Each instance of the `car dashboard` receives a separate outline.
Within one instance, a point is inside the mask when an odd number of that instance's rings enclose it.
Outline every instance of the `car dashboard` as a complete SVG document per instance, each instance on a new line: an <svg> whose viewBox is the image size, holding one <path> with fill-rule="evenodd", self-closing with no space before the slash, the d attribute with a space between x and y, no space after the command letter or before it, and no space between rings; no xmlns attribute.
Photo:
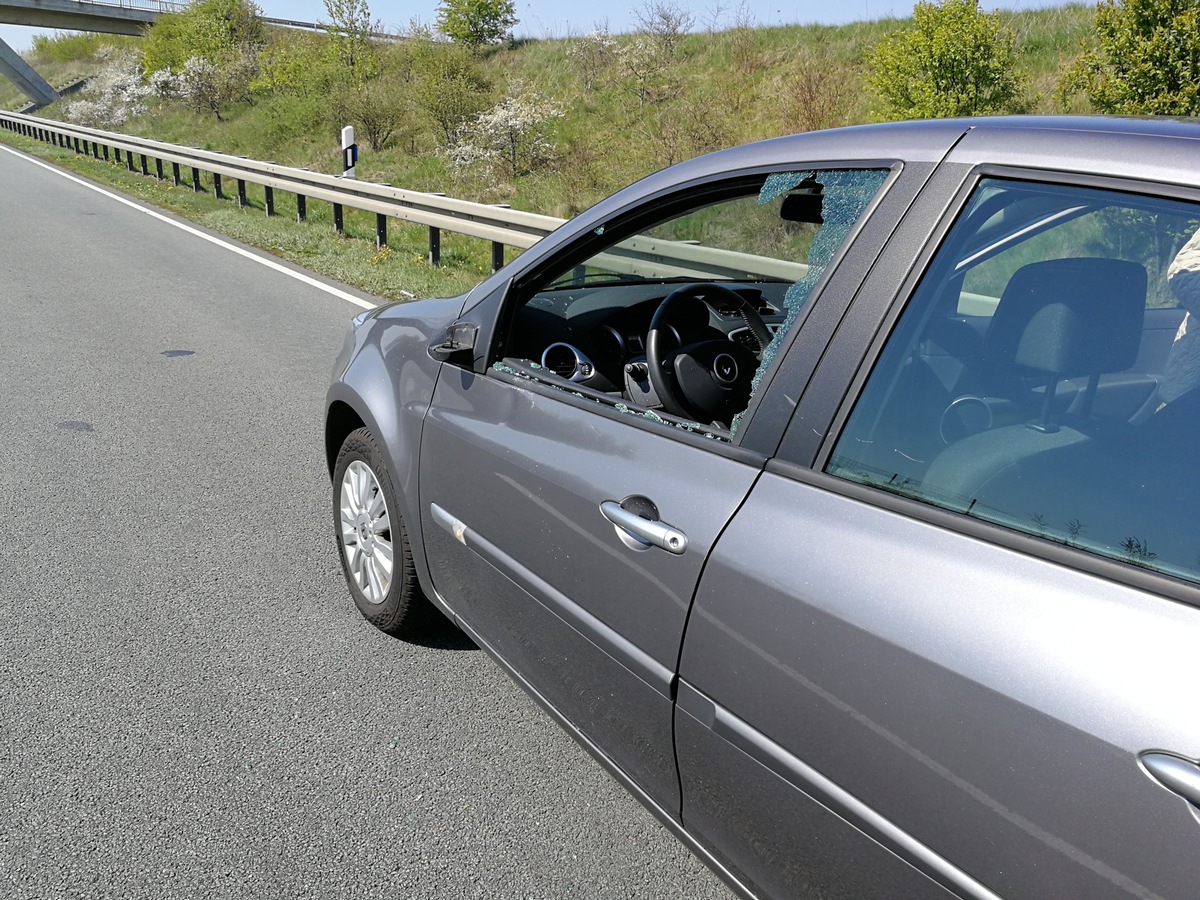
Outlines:
<svg viewBox="0 0 1200 900"><path fill-rule="evenodd" d="M641 404L646 398L638 395L636 384L644 379L635 377L633 386L627 376L646 364L647 337L654 315L665 298L681 284L657 282L604 286L591 285L544 291L533 296L517 313L506 355L533 362L559 377L603 393L620 394L623 400ZM664 324L668 342L679 348L705 339L738 341L757 353L759 349L742 316L734 310L697 302ZM789 282L720 282L751 301L773 334L783 323L786 313L783 298Z"/></svg>

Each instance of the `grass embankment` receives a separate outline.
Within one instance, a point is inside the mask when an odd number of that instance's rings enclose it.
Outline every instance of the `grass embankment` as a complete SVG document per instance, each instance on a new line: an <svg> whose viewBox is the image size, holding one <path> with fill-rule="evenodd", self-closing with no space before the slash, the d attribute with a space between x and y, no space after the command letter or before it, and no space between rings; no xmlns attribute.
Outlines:
<svg viewBox="0 0 1200 900"><path fill-rule="evenodd" d="M452 168L440 151L434 128L406 128L387 146L373 153L363 144L357 177L566 217L574 214L624 184L671 163L713 149L801 130L872 121L874 102L864 76L864 58L880 39L908 22L894 19L839 26L737 27L724 31L684 35L667 67L649 80L645 96L613 56L588 88L579 59L572 56L573 40L528 41L486 55L476 62L495 102L515 80L554 100L565 114L552 126L558 159L534 174L502 179ZM248 208L134 175L113 164L106 165L32 142L13 141L23 148L315 270L384 296L448 294L468 288L488 270L489 246L483 241L443 235L443 269L433 269L425 262L427 230L389 223L389 251L375 250L373 217L347 210L347 238L334 235L328 206L310 202L308 226L294 225L294 198L277 193L278 219L267 220L257 189ZM337 122L329 96L276 94L222 110L222 120L174 101L151 100L146 114L119 127L128 133L329 172L341 170ZM1018 38L1020 67L1028 78L1035 113L1057 111L1050 96L1060 71L1079 54L1090 36L1093 7L1076 5L1055 9L1000 14ZM52 80L72 79L101 63L99 48L113 39L82 35L74 45L51 41L29 60ZM397 98L405 91L403 45L377 47L384 82L393 77ZM61 118L63 102L38 114ZM638 39L634 35L615 36L618 49Z"/></svg>

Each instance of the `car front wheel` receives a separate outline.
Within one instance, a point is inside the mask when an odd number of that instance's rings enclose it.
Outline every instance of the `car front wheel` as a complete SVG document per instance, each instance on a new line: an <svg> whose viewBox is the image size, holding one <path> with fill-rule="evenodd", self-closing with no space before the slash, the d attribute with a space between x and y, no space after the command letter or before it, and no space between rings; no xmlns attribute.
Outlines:
<svg viewBox="0 0 1200 900"><path fill-rule="evenodd" d="M333 509L340 559L351 593L360 612L379 629L392 635L405 635L424 622L429 606L417 582L410 547L391 478L378 445L368 429L360 428L346 438L336 460L333 481Z"/></svg>

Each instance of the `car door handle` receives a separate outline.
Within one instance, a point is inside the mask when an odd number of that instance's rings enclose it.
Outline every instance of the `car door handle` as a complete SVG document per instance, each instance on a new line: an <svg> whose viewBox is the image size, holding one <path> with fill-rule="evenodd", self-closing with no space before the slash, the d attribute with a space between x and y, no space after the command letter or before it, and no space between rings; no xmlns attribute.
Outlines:
<svg viewBox="0 0 1200 900"><path fill-rule="evenodd" d="M1187 759L1167 753L1153 751L1142 753L1140 760L1147 773L1156 781L1169 790L1181 796L1193 804L1200 807L1200 765Z"/></svg>
<svg viewBox="0 0 1200 900"><path fill-rule="evenodd" d="M618 528L628 533L643 543L661 548L673 554L682 555L687 549L688 539L685 533L661 521L649 519L615 501L605 501L600 504L600 509L605 518Z"/></svg>

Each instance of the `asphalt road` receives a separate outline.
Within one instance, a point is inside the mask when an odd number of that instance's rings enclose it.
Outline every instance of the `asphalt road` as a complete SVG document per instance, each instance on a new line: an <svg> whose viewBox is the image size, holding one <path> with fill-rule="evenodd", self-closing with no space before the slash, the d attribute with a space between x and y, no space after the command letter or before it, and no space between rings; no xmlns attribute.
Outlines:
<svg viewBox="0 0 1200 900"><path fill-rule="evenodd" d="M328 482L320 442L321 406L332 360L354 306L0 150L0 420L6 426L0 448L0 567L0 898L359 898L717 898L728 893L470 643L449 629L421 645L401 643L372 629L353 610L334 555Z"/></svg>

